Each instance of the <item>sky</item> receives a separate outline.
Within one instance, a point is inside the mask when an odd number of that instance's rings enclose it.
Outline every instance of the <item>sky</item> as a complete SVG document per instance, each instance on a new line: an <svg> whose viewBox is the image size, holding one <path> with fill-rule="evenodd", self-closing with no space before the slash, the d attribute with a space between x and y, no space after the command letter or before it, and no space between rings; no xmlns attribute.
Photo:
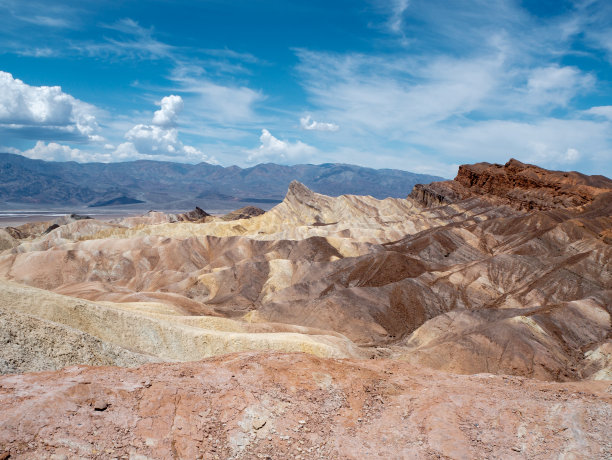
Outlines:
<svg viewBox="0 0 612 460"><path fill-rule="evenodd" d="M204 0L74 1L0 0L0 150L49 161L114 162L141 159L248 166L266 162L285 164L349 163L376 168L393 168L453 178L459 164L485 161L503 164L511 158L551 169L572 170L612 177L612 1L493 0L451 1L423 0L301 0Z"/></svg>

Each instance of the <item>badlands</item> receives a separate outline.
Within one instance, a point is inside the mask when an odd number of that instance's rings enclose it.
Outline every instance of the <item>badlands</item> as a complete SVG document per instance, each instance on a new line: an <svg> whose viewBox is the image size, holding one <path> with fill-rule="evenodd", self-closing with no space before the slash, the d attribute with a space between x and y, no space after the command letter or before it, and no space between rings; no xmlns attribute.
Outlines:
<svg viewBox="0 0 612 460"><path fill-rule="evenodd" d="M0 374L0 430L0 459L144 458L338 458L519 458L612 459L612 181L604 177L552 171L511 160L504 165L482 163L461 166L455 180L418 185L406 199L346 195L329 198L293 181L283 202L266 212L249 207L219 218L199 209L183 214L150 213L109 222L73 217L0 230Z"/></svg>

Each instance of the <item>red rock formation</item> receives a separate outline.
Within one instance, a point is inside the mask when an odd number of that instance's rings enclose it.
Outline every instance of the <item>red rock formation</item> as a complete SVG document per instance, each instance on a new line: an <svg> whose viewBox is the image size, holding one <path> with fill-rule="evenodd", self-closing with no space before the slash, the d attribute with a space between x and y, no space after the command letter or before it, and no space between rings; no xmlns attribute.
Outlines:
<svg viewBox="0 0 612 460"><path fill-rule="evenodd" d="M432 183L428 186L417 186L411 195L430 205L444 204L476 196L483 196L496 199L517 209L528 210L537 209L542 210L564 208L572 208L589 204L600 194L612 192L612 181L604 176L588 176L575 172L551 171L511 159L505 165L482 163L460 166L456 178L452 181Z"/></svg>

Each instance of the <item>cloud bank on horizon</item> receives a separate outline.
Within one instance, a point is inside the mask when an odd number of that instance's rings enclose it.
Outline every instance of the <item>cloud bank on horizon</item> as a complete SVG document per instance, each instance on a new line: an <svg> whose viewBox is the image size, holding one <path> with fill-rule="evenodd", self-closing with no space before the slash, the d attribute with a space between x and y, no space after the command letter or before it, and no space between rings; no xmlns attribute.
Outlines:
<svg viewBox="0 0 612 460"><path fill-rule="evenodd" d="M612 3L603 1L521 2L507 0L454 2L405 0L291 4L258 0L231 2L125 2L119 10L103 3L77 6L71 1L56 1L51 6L36 0L0 0L0 150L42 159L107 162L146 159L245 165L266 161L290 164L336 162L453 176L458 164L480 161L505 162L509 157L555 169L573 169L590 174L612 175Z"/></svg>

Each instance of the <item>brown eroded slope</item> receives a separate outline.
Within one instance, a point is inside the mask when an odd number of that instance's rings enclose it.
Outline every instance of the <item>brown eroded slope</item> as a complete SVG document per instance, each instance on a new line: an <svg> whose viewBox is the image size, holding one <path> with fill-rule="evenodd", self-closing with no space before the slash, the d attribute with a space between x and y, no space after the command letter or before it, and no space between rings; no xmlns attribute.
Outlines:
<svg viewBox="0 0 612 460"><path fill-rule="evenodd" d="M176 222L162 215L148 216L152 221L101 223L94 220L73 222L4 252L0 257L0 277L86 300L119 302L132 309L146 302L162 303L183 314L228 317L242 324L258 325L280 332L292 326L350 339L365 355L390 356L460 373L489 372L562 380L610 376L609 344L612 340L612 247L607 236L612 228L612 184L608 179L545 170L511 160L506 166L485 164L461 166L457 179L416 188L407 200L355 196L329 197L312 192L300 183L292 183L283 202L264 214L234 221ZM358 353L344 343L342 355Z"/></svg>

